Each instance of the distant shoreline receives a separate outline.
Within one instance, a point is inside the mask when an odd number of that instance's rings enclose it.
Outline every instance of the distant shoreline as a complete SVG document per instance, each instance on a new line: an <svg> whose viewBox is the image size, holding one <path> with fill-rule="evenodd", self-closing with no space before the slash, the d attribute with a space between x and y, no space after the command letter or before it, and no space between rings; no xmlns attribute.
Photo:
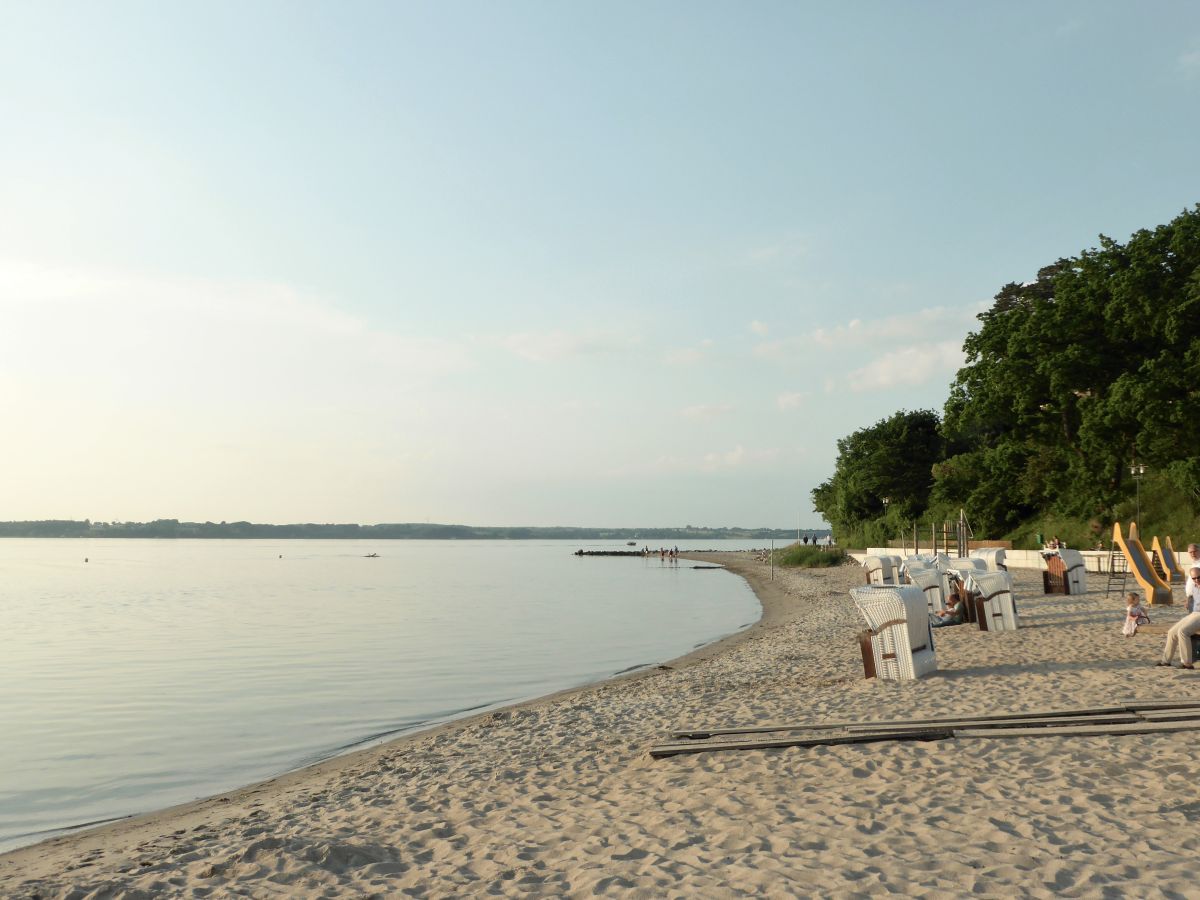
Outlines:
<svg viewBox="0 0 1200 900"><path fill-rule="evenodd" d="M661 541L698 540L772 540L795 541L805 536L811 540L828 536L829 529L788 530L784 529L706 528L614 528L475 526L411 523L366 525L309 523L278 525L243 522L200 523L161 520L145 523L127 522L117 523L65 520L0 522L0 538L43 538L262 539L303 540L415 540L426 539L461 540L481 539L500 540L619 540L650 544Z"/></svg>

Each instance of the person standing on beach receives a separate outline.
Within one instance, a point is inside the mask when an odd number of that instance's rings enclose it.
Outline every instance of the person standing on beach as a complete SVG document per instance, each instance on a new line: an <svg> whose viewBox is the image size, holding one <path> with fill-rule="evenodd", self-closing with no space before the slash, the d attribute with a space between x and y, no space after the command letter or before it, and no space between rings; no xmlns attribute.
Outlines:
<svg viewBox="0 0 1200 900"><path fill-rule="evenodd" d="M1191 637L1200 631L1200 612L1192 612L1187 614L1169 629L1161 660L1155 665L1162 666L1172 666L1172 657L1178 655L1180 665L1186 669L1194 669L1194 663ZM1200 596L1200 567L1192 567L1189 571L1188 587L1184 590L1196 591L1196 596Z"/></svg>
<svg viewBox="0 0 1200 900"><path fill-rule="evenodd" d="M1185 602L1185 608L1188 613L1200 612L1200 605L1196 603L1200 596L1200 585L1191 576L1191 572L1200 567L1200 547L1194 543L1188 545L1189 569L1189 575L1184 582Z"/></svg>
<svg viewBox="0 0 1200 900"><path fill-rule="evenodd" d="M1196 543L1189 543L1187 549L1187 565L1191 567L1200 567L1200 546ZM1194 597L1193 590L1196 586L1190 577L1185 580L1185 595L1186 601L1185 605L1188 612L1200 611L1194 607Z"/></svg>

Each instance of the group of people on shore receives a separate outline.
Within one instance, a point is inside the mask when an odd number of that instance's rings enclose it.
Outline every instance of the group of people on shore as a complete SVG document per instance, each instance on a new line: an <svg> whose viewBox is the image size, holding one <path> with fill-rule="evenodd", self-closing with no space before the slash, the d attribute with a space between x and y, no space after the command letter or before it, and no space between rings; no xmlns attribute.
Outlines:
<svg viewBox="0 0 1200 900"><path fill-rule="evenodd" d="M657 553L661 559L665 560L678 561L679 550L676 546L671 548L660 547ZM642 550L643 557L652 557L656 552L652 550L648 546L644 546Z"/></svg>

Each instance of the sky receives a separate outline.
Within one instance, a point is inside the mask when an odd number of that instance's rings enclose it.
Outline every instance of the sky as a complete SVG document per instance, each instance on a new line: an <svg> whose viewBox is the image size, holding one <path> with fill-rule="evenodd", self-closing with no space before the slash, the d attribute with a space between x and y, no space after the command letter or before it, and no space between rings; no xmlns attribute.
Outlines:
<svg viewBox="0 0 1200 900"><path fill-rule="evenodd" d="M98 521L427 522L497 525L822 527L809 492L833 473L838 439L903 409L942 409L966 336L998 290L1063 257L1165 222L1200 200L1200 7L1191 2L683 2L121 2L0 2L0 465L0 520L66 518Z"/></svg>

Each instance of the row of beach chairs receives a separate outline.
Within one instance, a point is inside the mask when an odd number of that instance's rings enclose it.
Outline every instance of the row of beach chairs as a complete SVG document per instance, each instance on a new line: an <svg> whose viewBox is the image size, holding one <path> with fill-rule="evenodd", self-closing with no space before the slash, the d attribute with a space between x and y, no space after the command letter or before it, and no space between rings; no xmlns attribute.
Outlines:
<svg viewBox="0 0 1200 900"><path fill-rule="evenodd" d="M930 614L942 610L951 594L959 594L968 622L974 622L981 631L1011 631L1020 627L1011 576L1004 566L1004 550L989 548L986 552L974 551L971 557L953 558L944 554L911 556L903 559L897 556L872 556L863 561L867 585L851 590L851 596L869 628L859 634L865 676L892 680L912 680L937 669Z"/></svg>

